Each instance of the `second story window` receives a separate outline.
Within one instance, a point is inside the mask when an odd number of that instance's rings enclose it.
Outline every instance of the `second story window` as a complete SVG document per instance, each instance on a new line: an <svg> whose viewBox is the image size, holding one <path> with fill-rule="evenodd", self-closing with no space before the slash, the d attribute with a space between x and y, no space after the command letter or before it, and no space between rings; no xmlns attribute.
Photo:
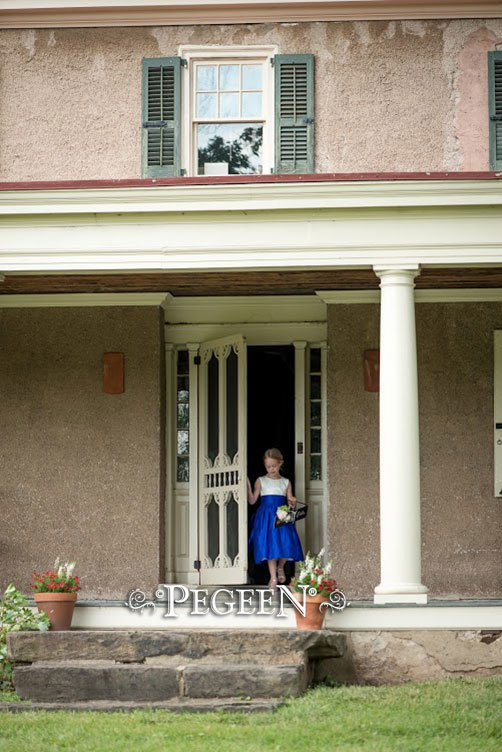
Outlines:
<svg viewBox="0 0 502 752"><path fill-rule="evenodd" d="M314 171L314 100L314 59L310 54L277 55L275 47L194 47L189 45L180 48L180 57L143 59L143 176L148 177L166 177L182 175L224 175L282 173L308 173Z"/></svg>
<svg viewBox="0 0 502 752"><path fill-rule="evenodd" d="M271 141L271 119L265 99L268 77L264 62L219 61L214 63L198 62L194 65L192 110L193 114L191 139L193 144L192 154L195 162L191 170L201 175L222 174L261 174L264 170L270 172L271 164L264 164L264 142ZM270 144L267 151L270 158Z"/></svg>

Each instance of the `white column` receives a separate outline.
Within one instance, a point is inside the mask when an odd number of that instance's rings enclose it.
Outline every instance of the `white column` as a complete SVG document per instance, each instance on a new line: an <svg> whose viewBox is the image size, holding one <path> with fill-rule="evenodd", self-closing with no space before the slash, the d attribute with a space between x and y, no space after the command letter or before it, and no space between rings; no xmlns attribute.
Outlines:
<svg viewBox="0 0 502 752"><path fill-rule="evenodd" d="M375 603L426 603L428 590L421 582L420 474L417 363L415 319L414 280L419 271L418 266L404 268L373 268L381 280L380 362L380 512L381 582L375 589Z"/></svg>

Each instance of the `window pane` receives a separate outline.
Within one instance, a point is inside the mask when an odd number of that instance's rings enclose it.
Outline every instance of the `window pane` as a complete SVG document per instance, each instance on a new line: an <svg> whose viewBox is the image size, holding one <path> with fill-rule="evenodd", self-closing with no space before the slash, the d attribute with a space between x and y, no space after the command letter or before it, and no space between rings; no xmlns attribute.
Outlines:
<svg viewBox="0 0 502 752"><path fill-rule="evenodd" d="M310 480L322 480L321 461L321 455L313 455L310 459Z"/></svg>
<svg viewBox="0 0 502 752"><path fill-rule="evenodd" d="M206 118L217 117L217 94L198 93L197 96L197 117Z"/></svg>
<svg viewBox="0 0 502 752"><path fill-rule="evenodd" d="M179 350L177 354L177 369L178 375L184 374L188 374L189 370L188 350Z"/></svg>
<svg viewBox="0 0 502 752"><path fill-rule="evenodd" d="M220 90L231 90L235 91L240 89L239 74L239 65L220 65Z"/></svg>
<svg viewBox="0 0 502 752"><path fill-rule="evenodd" d="M321 369L321 352L320 348L312 348L310 351L310 372L316 372L320 373Z"/></svg>
<svg viewBox="0 0 502 752"><path fill-rule="evenodd" d="M189 451L189 440L188 435L189 437L188 431L180 430L177 433L177 455L187 455Z"/></svg>
<svg viewBox="0 0 502 752"><path fill-rule="evenodd" d="M239 107L239 93L224 93L220 95L220 118L234 118L240 116Z"/></svg>
<svg viewBox="0 0 502 752"><path fill-rule="evenodd" d="M262 110L262 96L261 92L243 92L242 97L242 117L260 117Z"/></svg>
<svg viewBox="0 0 502 752"><path fill-rule="evenodd" d="M177 378L177 402L188 402L189 396L189 376L182 376Z"/></svg>
<svg viewBox="0 0 502 752"><path fill-rule="evenodd" d="M312 401L310 407L311 408L310 413L310 421L312 426L321 426L321 405L320 401Z"/></svg>
<svg viewBox="0 0 502 752"><path fill-rule="evenodd" d="M214 91L217 89L216 82L216 71L217 69L215 65L201 65L197 67L197 90L202 91Z"/></svg>
<svg viewBox="0 0 502 752"><path fill-rule="evenodd" d="M321 399L321 375L315 375L311 376L310 383L310 395L312 399Z"/></svg>
<svg viewBox="0 0 502 752"><path fill-rule="evenodd" d="M223 124L202 124L197 126L198 150L198 174L205 174L204 164L218 162L229 163L228 174L262 174L263 129L262 125L234 123L225 123Z"/></svg>
<svg viewBox="0 0 502 752"><path fill-rule="evenodd" d="M188 403L179 403L177 406L177 427L181 429L187 429L189 424L189 407Z"/></svg>
<svg viewBox="0 0 502 752"><path fill-rule="evenodd" d="M262 89L262 65L242 65L242 90L253 90Z"/></svg>
<svg viewBox="0 0 502 752"><path fill-rule="evenodd" d="M321 430L316 428L312 428L310 433L311 439L311 446L310 448L312 453L321 453Z"/></svg>
<svg viewBox="0 0 502 752"><path fill-rule="evenodd" d="M188 458L177 457L177 482L189 482L189 462Z"/></svg>

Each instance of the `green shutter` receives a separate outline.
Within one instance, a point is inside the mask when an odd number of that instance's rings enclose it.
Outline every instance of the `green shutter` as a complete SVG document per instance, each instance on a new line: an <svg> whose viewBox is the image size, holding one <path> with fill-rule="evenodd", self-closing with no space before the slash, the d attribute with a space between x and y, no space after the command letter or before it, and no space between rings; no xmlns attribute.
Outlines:
<svg viewBox="0 0 502 752"><path fill-rule="evenodd" d="M278 55L274 57L275 77L275 130L276 134L275 173L314 173L314 60L312 54L298 54L296 55Z"/></svg>
<svg viewBox="0 0 502 752"><path fill-rule="evenodd" d="M493 171L502 169L502 51L488 52L488 59L489 73L488 77L489 87L489 111L490 121L489 125L490 141L490 167Z"/></svg>
<svg viewBox="0 0 502 752"><path fill-rule="evenodd" d="M180 91L181 83L181 57L168 57L164 58L143 58L142 79L142 172L144 177L167 177L180 175L180 149L181 103Z"/></svg>

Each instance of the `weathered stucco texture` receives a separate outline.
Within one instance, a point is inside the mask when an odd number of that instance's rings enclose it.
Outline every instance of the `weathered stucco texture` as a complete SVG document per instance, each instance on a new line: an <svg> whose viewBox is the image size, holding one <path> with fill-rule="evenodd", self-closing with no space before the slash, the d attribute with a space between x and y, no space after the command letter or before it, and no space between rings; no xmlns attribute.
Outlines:
<svg viewBox="0 0 502 752"><path fill-rule="evenodd" d="M493 330L502 328L502 305L496 303L474 304L420 304L416 305L419 376L422 522L422 561L423 581L433 597L496 597L502 592L502 504L493 495ZM363 391L362 351L378 346L378 306L355 305L329 307L329 326L328 436L331 510L329 534L339 580L350 597L370 597L379 581L378 440L378 395Z"/></svg>
<svg viewBox="0 0 502 752"><path fill-rule="evenodd" d="M314 53L316 82L316 172L472 170L488 170L487 70L486 53L502 40L502 20L455 20L449 21L334 22L102 29L8 30L0 31L0 180L43 180L129 178L141 176L141 58L176 55L180 44L277 44L281 53Z"/></svg>
<svg viewBox="0 0 502 752"><path fill-rule="evenodd" d="M379 349L379 305L333 305L328 307L328 354L327 457L330 498L328 521L328 544L333 557L337 581L350 598L369 594L379 581L379 497L378 493L379 473L378 438L378 394L364 391L363 384L363 352L368 349Z"/></svg>
<svg viewBox="0 0 502 752"><path fill-rule="evenodd" d="M76 560L85 598L123 598L132 587L154 588L163 577L162 512L164 502L162 444L163 351L159 309L153 308L29 308L0 310L0 421L2 436L0 459L0 587L12 581L25 592L30 588L32 570L48 569L57 557ZM103 394L103 352L123 352L125 356L125 392L120 395Z"/></svg>

